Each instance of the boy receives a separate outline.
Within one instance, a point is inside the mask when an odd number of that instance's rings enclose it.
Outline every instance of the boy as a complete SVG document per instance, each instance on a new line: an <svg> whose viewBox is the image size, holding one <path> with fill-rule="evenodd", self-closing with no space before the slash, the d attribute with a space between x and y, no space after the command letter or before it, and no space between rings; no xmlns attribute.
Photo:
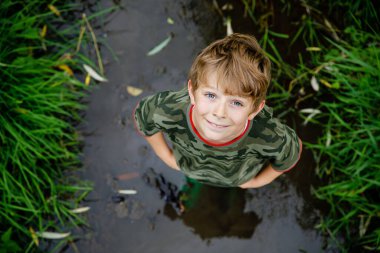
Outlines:
<svg viewBox="0 0 380 253"><path fill-rule="evenodd" d="M177 92L162 92L143 99L137 106L134 114L136 126L139 131L146 139L160 159L166 163L171 168L182 171L187 176L200 182L216 186L227 187L257 188L269 183L286 171L290 170L299 160L303 145L293 130L272 117L272 110L265 105L265 98L270 79L270 61L264 54L255 38L247 35L233 34L209 45L197 56L190 70L187 89L183 89ZM172 144L172 148L167 144L163 132Z"/></svg>

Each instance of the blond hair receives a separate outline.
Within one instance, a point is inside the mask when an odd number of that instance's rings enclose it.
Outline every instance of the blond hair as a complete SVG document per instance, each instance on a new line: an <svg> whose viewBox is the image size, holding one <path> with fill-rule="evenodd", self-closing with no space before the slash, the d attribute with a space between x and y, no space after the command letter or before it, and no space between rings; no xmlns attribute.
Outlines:
<svg viewBox="0 0 380 253"><path fill-rule="evenodd" d="M251 97L253 100L253 106L256 110L260 103L265 99L267 90L270 82L270 72L271 66L270 61L266 56L255 38L251 36L236 33L214 42L205 48L196 58L193 63L189 73L189 79L191 80L193 91L196 91L200 85L205 85L207 81L207 77L210 73L215 71L217 78L217 85L222 88L224 92L230 95L235 95L245 97Z"/></svg>

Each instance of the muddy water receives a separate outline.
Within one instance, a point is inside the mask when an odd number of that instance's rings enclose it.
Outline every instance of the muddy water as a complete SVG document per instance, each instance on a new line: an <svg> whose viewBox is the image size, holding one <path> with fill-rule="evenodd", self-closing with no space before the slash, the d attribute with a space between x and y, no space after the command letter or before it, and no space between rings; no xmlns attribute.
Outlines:
<svg viewBox="0 0 380 253"><path fill-rule="evenodd" d="M307 152L297 167L291 172L265 187L250 190L217 188L197 185L190 189L183 175L166 167L154 154L142 137L137 134L131 117L135 104L144 96L163 90L177 90L185 85L187 72L196 53L208 43L224 35L225 28L219 15L212 7L211 1L125 0L120 3L123 8L112 14L106 23L105 35L116 56L116 61L110 52L105 52L106 72L109 82L95 87L88 99L88 108L82 129L86 135L83 161L85 166L83 177L94 182L94 191L88 196L85 204L91 207L88 217L90 227L77 232L81 238L75 242L76 247L69 247L65 252L90 252L94 253L143 252L268 252L326 252L324 239L314 227L319 215L318 206L310 196L313 168L308 161L311 156ZM172 191L176 194L182 188L195 198L191 205L181 214L176 202L169 199L167 191L157 188L155 178L165 188L169 183L179 188ZM167 47L156 55L149 57L145 54L171 34L173 38ZM142 95L135 97L127 93L128 84L143 89ZM119 189L133 189L137 191L136 195L123 196L116 194ZM174 24L167 23L168 16L173 20ZM104 6L111 6L110 1L105 1Z"/></svg>

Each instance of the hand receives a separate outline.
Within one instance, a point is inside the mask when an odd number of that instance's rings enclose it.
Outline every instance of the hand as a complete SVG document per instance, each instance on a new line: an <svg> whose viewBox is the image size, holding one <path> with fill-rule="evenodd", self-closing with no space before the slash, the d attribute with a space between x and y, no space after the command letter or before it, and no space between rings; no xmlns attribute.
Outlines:
<svg viewBox="0 0 380 253"><path fill-rule="evenodd" d="M256 178L253 178L248 181L240 185L239 186L239 187L244 189L251 188L257 188L263 186L263 184L260 184Z"/></svg>
<svg viewBox="0 0 380 253"><path fill-rule="evenodd" d="M171 151L169 156L167 158L163 159L166 164L173 169L178 170L180 170L179 166L178 166L174 155L172 151L170 150Z"/></svg>
<svg viewBox="0 0 380 253"><path fill-rule="evenodd" d="M164 136L162 132L159 132L151 136L146 136L145 138L147 141L152 147L157 156L166 164L171 168L176 170L180 170L179 166L177 165L176 160L171 149L166 142Z"/></svg>
<svg viewBox="0 0 380 253"><path fill-rule="evenodd" d="M272 166L270 164L265 168L256 176L249 180L243 184L239 185L239 187L244 188L256 188L261 187L270 183L275 179L280 176L284 172L274 170Z"/></svg>

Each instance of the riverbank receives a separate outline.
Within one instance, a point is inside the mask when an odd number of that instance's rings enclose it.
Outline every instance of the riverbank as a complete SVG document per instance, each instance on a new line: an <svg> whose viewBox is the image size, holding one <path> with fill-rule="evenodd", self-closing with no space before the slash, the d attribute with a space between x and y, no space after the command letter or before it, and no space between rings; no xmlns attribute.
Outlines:
<svg viewBox="0 0 380 253"><path fill-rule="evenodd" d="M69 2L52 4L51 1L15 1L5 0L0 2L0 67L1 71L0 98L0 143L1 148L0 169L0 232L1 236L0 245L2 252L34 252L49 249L58 249L76 238L71 232L72 228L85 224L81 202L92 188L90 183L78 179L76 172L81 166L80 158L82 138L76 127L82 121L82 112L85 108L81 101L86 95L87 91L95 82L84 70L84 63L95 69L102 69L102 65L93 64L89 52L98 46L92 35L90 21L94 16L80 16L82 7ZM58 238L64 239L59 241L53 240Z"/></svg>
<svg viewBox="0 0 380 253"><path fill-rule="evenodd" d="M379 131L378 110L380 98L379 81L379 52L380 36L379 5L373 1L342 1L326 2L320 1L295 3L291 1L261 3L256 1L243 0L244 14L251 19L252 25L259 33L260 41L266 48L269 56L274 64L273 86L269 98L275 98L274 106L281 115L298 114L303 118L301 125L317 128L319 133L315 136L307 136L306 149L312 151L316 163L314 173L319 176L321 182L313 191L315 196L329 204L328 212L322 215L318 227L339 246L342 252L367 252L380 249L379 211L380 175L378 168L380 162L379 151ZM234 9L229 12L225 12L224 16L233 15Z"/></svg>

